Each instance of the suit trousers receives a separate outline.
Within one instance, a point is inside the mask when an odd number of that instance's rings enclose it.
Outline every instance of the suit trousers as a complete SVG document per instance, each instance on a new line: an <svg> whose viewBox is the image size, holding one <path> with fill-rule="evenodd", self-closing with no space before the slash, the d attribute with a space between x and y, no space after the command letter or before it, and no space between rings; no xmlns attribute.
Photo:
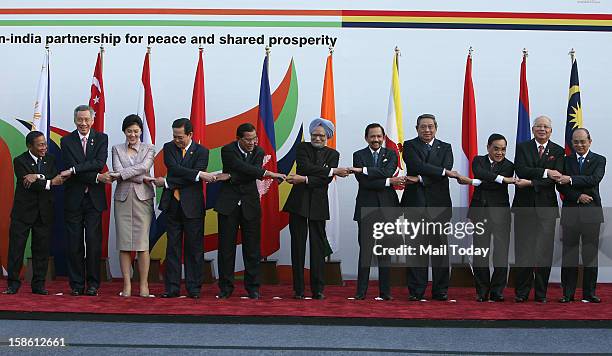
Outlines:
<svg viewBox="0 0 612 356"><path fill-rule="evenodd" d="M31 247L32 255L32 265L33 271L31 285L32 290L44 289L45 279L47 273L50 244L50 239L52 228L52 222L44 223L39 213L36 222L29 224L24 222L17 218L11 220L9 232L8 269L8 287L13 288L18 290L21 286L20 273L23 265L24 253L30 229L32 233Z"/></svg>
<svg viewBox="0 0 612 356"><path fill-rule="evenodd" d="M433 233L419 236L409 242L409 245L416 247L417 256L409 256L408 283L409 295L423 298L428 282L428 272L430 255L424 254L419 254L420 246L426 247L430 245L434 248L439 248L442 246L448 246L448 239L446 235L437 233ZM449 262L449 254L431 255L432 277L432 297L446 295L448 291L450 277Z"/></svg>
<svg viewBox="0 0 612 356"><path fill-rule="evenodd" d="M486 297L489 296L502 296L507 283L508 265L508 257L510 237L510 221L504 222L498 222L488 219L484 227L484 233L480 235L473 234L473 246L476 248L490 248L491 244L491 234L493 237L493 250L485 257L478 255L473 256L473 268L476 291L478 296ZM492 275L490 274L489 263L491 255L493 256L493 264L494 270Z"/></svg>
<svg viewBox="0 0 612 356"><path fill-rule="evenodd" d="M553 259L554 242L556 218L548 219L538 217L537 214L515 214L514 224L515 238L516 279L515 284L515 293L517 297L528 298L533 285L535 291L535 298L545 298Z"/></svg>
<svg viewBox="0 0 612 356"><path fill-rule="evenodd" d="M88 287L92 287L98 289L100 286L100 263L102 247L102 225L101 212L95 208L89 193L85 193L80 209L76 211L66 211L64 215L68 249L68 270L69 282L71 289L84 290L86 282Z"/></svg>
<svg viewBox="0 0 612 356"><path fill-rule="evenodd" d="M583 268L583 298L594 296L595 292L598 272L598 249L599 243L600 223L579 223L571 226L567 225L563 225L563 240L561 280L564 295L573 299L576 288L578 273L580 242L582 240L581 249L581 253Z"/></svg>
<svg viewBox="0 0 612 356"><path fill-rule="evenodd" d="M358 232L359 254L358 271L357 290L356 294L365 296L367 292L370 273L370 266L372 261L375 242L371 233L367 235L362 233L362 228L364 224L358 220ZM390 265L389 256L377 256L379 273L379 292L380 296L390 296L391 292L390 287Z"/></svg>
<svg viewBox="0 0 612 356"><path fill-rule="evenodd" d="M312 220L294 213L290 213L289 220L289 226L291 237L291 252L293 283L293 287L295 295L304 295L304 273L306 246L306 242L309 237L310 259L310 284L312 294L322 293L324 289L325 247L326 234L325 230L326 220Z"/></svg>
<svg viewBox="0 0 612 356"><path fill-rule="evenodd" d="M259 277L260 273L261 247L261 217L259 216L250 220L245 219L241 207L237 205L230 215L218 214L219 238L218 258L219 284L219 288L222 293L231 294L234 289L234 276L236 253L237 237L239 227L241 232L243 262L245 267L244 280L244 285L247 293L259 291L260 283Z"/></svg>
<svg viewBox="0 0 612 356"><path fill-rule="evenodd" d="M187 292L192 295L199 295L201 291L204 256L204 216L196 218L186 218L180 203L173 196L166 211L167 229L167 243L165 261L165 292L171 294L180 294L181 266L181 256L183 256L183 261L185 273L185 284Z"/></svg>

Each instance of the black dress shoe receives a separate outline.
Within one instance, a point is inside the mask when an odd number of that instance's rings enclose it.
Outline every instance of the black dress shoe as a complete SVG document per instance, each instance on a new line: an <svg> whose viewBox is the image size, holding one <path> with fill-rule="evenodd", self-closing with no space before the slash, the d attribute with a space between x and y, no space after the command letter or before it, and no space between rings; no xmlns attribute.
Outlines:
<svg viewBox="0 0 612 356"><path fill-rule="evenodd" d="M384 294L382 294L378 297L381 299L385 301L390 301L395 299L390 295Z"/></svg>
<svg viewBox="0 0 612 356"><path fill-rule="evenodd" d="M172 293L166 292L160 295L161 298L175 298L179 297L179 294L177 293Z"/></svg>
<svg viewBox="0 0 612 356"><path fill-rule="evenodd" d="M226 299L230 298L231 294L232 293L226 292L221 292L215 297L218 299Z"/></svg>
<svg viewBox="0 0 612 356"><path fill-rule="evenodd" d="M477 302L484 302L488 301L488 298L487 298L483 296L478 296L476 299Z"/></svg>
<svg viewBox="0 0 612 356"><path fill-rule="evenodd" d="M492 295L491 297L490 295L490 300L496 302L504 302L505 298L503 296L499 295Z"/></svg>
<svg viewBox="0 0 612 356"><path fill-rule="evenodd" d="M248 298L251 299L260 299L260 297L261 297L259 292L257 291L250 291L252 292L248 292Z"/></svg>
<svg viewBox="0 0 612 356"><path fill-rule="evenodd" d="M557 301L560 303L566 303L573 302L575 298L571 297L564 296Z"/></svg>
<svg viewBox="0 0 612 356"><path fill-rule="evenodd" d="M354 298L356 300L364 300L365 298L365 294L364 294L359 293L355 295Z"/></svg>
<svg viewBox="0 0 612 356"><path fill-rule="evenodd" d="M84 294L82 289L72 289L70 295L73 296L82 296Z"/></svg>
<svg viewBox="0 0 612 356"><path fill-rule="evenodd" d="M540 303L547 303L547 298L545 297L537 297L536 299L535 297L535 302Z"/></svg>
<svg viewBox="0 0 612 356"><path fill-rule="evenodd" d="M90 287L85 291L85 295L90 296L98 296L98 289L94 287Z"/></svg>
<svg viewBox="0 0 612 356"><path fill-rule="evenodd" d="M408 299L410 301L419 301L423 299L424 299L423 296L410 295Z"/></svg>
<svg viewBox="0 0 612 356"><path fill-rule="evenodd" d="M189 293L188 296L189 298L194 299L200 299L200 293Z"/></svg>
<svg viewBox="0 0 612 356"><path fill-rule="evenodd" d="M433 295L432 298L433 300L440 301L447 301L448 299L448 295L446 294L439 294L437 295Z"/></svg>
<svg viewBox="0 0 612 356"><path fill-rule="evenodd" d="M32 292L34 294L43 295L47 295L49 294L48 290L47 290L43 288L39 289L33 289Z"/></svg>
<svg viewBox="0 0 612 356"><path fill-rule="evenodd" d="M320 292L318 293L313 294L312 299L321 300L325 299L325 297L323 293Z"/></svg>
<svg viewBox="0 0 612 356"><path fill-rule="evenodd" d="M595 303L601 303L601 299L599 297L595 296L590 296L589 297L585 297L581 300L584 302Z"/></svg>
<svg viewBox="0 0 612 356"><path fill-rule="evenodd" d="M516 296L514 299L515 302L518 303L523 303L527 301L527 298L522 296Z"/></svg>
<svg viewBox="0 0 612 356"><path fill-rule="evenodd" d="M302 300L304 299L304 295L300 294L295 294L293 298L298 300Z"/></svg>
<svg viewBox="0 0 612 356"><path fill-rule="evenodd" d="M18 291L18 289L10 287L8 287L4 292L3 290L2 294L11 295L16 294Z"/></svg>

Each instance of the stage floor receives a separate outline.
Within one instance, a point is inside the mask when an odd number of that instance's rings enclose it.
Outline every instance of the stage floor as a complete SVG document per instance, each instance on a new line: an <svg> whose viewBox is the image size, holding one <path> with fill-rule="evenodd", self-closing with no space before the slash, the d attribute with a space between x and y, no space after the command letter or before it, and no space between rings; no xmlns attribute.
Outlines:
<svg viewBox="0 0 612 356"><path fill-rule="evenodd" d="M325 290L326 300L294 300L291 285L261 286L261 300L251 300L242 298L245 294L240 280L232 297L225 300L218 300L215 296L218 290L216 285L204 285L201 299L195 300L184 297L171 299L131 297L127 298L118 296L123 283L119 280L103 283L98 297L71 297L67 281L59 280L47 284L50 296L31 295L29 285L24 284L17 295L0 295L0 317L4 318L107 320L113 316L118 320L151 321L172 320L176 318L198 322L215 322L232 319L236 322L249 320L284 319L299 323L308 323L310 319L333 321L345 324L389 325L396 321L523 321L564 321L570 326L578 322L598 321L604 327L612 327L612 284L598 284L597 294L604 301L599 304L576 302L565 304L558 303L557 299L562 295L558 284L551 284L548 294L549 302L545 304L536 303L532 300L520 304L514 303L511 289L506 290L506 301L499 303L490 302L480 303L475 301L475 291L471 288L450 288L448 302L433 301L409 302L406 288L393 288L394 301L379 301L373 299L378 295L376 282L371 283L367 300L360 301L347 299L355 294L355 281L348 281L345 286L327 286ZM163 291L163 284L151 284L151 292L158 297ZM575 296L580 297L580 289ZM592 326L599 323L587 323Z"/></svg>

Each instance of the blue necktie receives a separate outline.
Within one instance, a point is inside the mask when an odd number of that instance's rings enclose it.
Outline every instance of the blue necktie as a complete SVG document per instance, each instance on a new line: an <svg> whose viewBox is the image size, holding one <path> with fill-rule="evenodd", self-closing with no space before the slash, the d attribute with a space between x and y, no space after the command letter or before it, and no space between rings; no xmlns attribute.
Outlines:
<svg viewBox="0 0 612 356"><path fill-rule="evenodd" d="M376 151L375 151L372 153L374 166L376 166L378 161L378 157L379 153Z"/></svg>
<svg viewBox="0 0 612 356"><path fill-rule="evenodd" d="M579 169L579 173L582 174L582 172L584 161L584 156L583 158L582 156L578 158Z"/></svg>

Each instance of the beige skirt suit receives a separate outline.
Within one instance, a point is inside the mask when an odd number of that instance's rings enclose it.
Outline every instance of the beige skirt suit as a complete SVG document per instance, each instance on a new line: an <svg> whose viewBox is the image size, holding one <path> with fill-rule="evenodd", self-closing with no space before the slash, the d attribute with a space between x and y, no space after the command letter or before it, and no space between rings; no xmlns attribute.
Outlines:
<svg viewBox="0 0 612 356"><path fill-rule="evenodd" d="M120 177L114 193L114 212L116 232L116 245L118 251L148 251L150 226L153 218L153 200L155 195L153 187L142 180L146 176L150 176L150 170L154 163L155 149L153 145L140 142L132 147L138 152L131 157L128 153L128 143L112 146L112 159L113 171L120 173Z"/></svg>

